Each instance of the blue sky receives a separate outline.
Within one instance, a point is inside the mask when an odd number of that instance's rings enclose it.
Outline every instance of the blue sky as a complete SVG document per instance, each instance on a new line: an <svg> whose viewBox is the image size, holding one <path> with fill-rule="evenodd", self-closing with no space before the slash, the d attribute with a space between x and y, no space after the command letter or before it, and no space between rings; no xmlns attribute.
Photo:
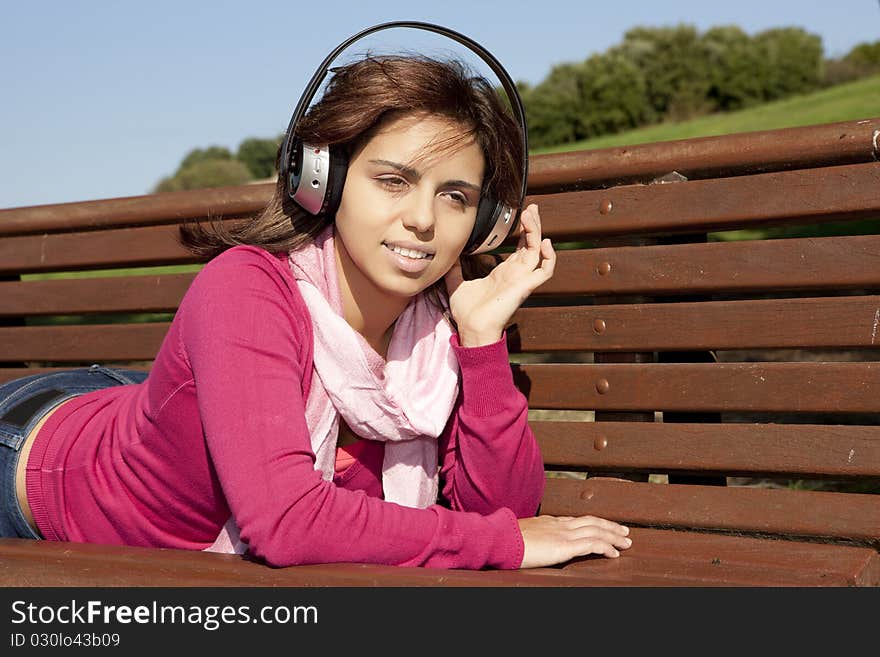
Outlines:
<svg viewBox="0 0 880 657"><path fill-rule="evenodd" d="M494 54L514 79L538 83L556 63L582 60L619 42L626 30L636 25L660 26L687 23L701 29L735 23L751 34L771 27L798 26L822 37L826 56L842 56L858 43L880 39L880 7L877 0L838 0L834 2L751 0L717 3L700 0L608 2L545 0L445 0L429 3L279 0L188 2L184 0L119 1L0 1L0 208L146 194L161 177L172 174L184 155L193 148L219 144L233 151L245 137L273 137L284 130L305 84L330 50L350 35L370 25L390 20L419 20L438 23L468 35ZM354 48L389 46L446 53L453 43L412 30L389 30Z"/></svg>

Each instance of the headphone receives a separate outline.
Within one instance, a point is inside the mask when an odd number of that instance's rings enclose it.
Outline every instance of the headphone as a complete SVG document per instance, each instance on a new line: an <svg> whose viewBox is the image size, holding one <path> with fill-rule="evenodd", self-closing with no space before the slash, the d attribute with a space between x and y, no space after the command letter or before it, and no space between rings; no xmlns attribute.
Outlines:
<svg viewBox="0 0 880 657"><path fill-rule="evenodd" d="M309 82L295 109L280 150L280 176L285 179L289 197L300 207L312 215L323 213L334 214L340 203L348 166L347 155L337 148L326 145L307 144L295 136L295 128L304 115L332 63L340 53L353 43L372 33L391 28L406 27L438 33L456 41L480 56L498 77L508 97L516 119L521 129L522 145L522 186L519 203L520 207L526 194L528 170L528 135L523 105L515 84L496 58L473 40L457 32L434 24L414 21L385 22L366 29L345 40L326 57ZM517 225L522 207L514 208L493 199L484 192L479 201L475 225L463 252L467 254L484 253L500 245Z"/></svg>

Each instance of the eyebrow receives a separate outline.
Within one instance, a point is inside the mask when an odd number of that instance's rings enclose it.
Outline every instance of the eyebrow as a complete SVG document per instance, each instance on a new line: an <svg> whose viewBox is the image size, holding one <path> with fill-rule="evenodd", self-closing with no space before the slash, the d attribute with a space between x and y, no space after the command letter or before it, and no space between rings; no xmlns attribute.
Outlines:
<svg viewBox="0 0 880 657"><path fill-rule="evenodd" d="M389 166L417 181L421 179L422 175L419 171L409 166L391 161L382 159L374 159L369 162L376 164ZM470 182L458 179L459 180L448 180L443 185L461 187L475 191L480 194L482 188Z"/></svg>

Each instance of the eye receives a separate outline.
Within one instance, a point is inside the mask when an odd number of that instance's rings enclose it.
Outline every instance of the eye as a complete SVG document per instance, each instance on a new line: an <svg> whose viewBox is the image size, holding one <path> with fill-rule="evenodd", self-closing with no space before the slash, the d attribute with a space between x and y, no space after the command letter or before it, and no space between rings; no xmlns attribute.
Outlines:
<svg viewBox="0 0 880 657"><path fill-rule="evenodd" d="M391 190L398 191L403 189L407 184L406 180L398 176L385 176L377 178L378 181L381 186Z"/></svg>
<svg viewBox="0 0 880 657"><path fill-rule="evenodd" d="M468 205L468 200L465 194L459 191L450 191L444 193L446 196L448 198L456 204L463 208Z"/></svg>

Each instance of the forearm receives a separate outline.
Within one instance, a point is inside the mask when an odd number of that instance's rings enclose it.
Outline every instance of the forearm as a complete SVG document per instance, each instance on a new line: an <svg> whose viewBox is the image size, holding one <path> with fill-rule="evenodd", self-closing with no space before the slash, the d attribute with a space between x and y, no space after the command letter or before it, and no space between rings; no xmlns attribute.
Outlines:
<svg viewBox="0 0 880 657"><path fill-rule="evenodd" d="M528 411L526 399L514 384L508 360L506 345L503 340L477 349L463 349L454 343L462 372L462 389L459 403L441 442L443 451L441 475L443 482L443 495L452 508L487 513L501 507L510 508L519 518L534 515L542 497L544 485L543 461L533 433L528 423Z"/></svg>
<svg viewBox="0 0 880 657"><path fill-rule="evenodd" d="M274 510L262 507L257 524L245 522L242 528L242 538L248 542L252 554L275 566L341 562L368 563L413 567L478 569L485 568L517 568L522 561L523 546L517 520L508 508L486 515L448 510L436 505L423 509L404 507L355 491L340 488L329 482L321 482L301 497L294 499L294 491Z"/></svg>

